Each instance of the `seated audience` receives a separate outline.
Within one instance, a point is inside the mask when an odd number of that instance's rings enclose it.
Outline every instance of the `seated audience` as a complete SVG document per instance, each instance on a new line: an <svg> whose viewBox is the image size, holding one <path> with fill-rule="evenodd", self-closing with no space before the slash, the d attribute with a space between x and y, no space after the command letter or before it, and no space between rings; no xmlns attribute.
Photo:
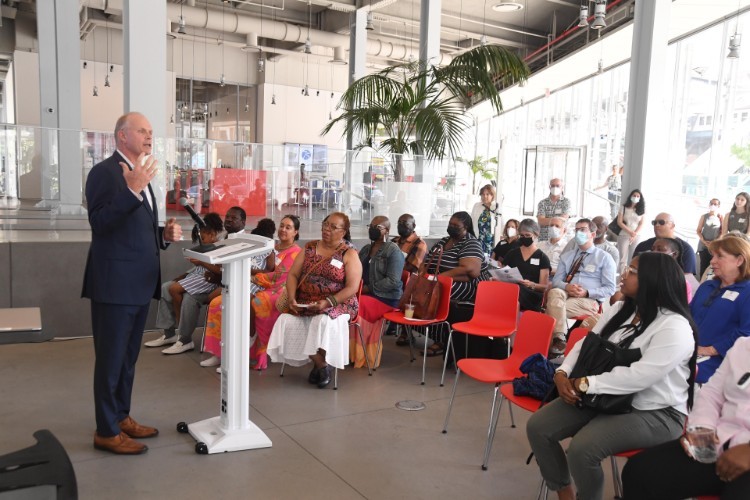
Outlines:
<svg viewBox="0 0 750 500"><path fill-rule="evenodd" d="M371 243L363 247L359 253L362 269L363 288L359 303L358 321L366 345L362 346L358 335L353 328L350 334L350 358L356 369L366 365L365 354L370 361L371 367L379 367L380 355L377 351L384 314L397 309L403 290L401 276L404 266L404 256L396 243L387 240L390 229L390 220L384 216L375 216L368 227L368 233Z"/></svg>
<svg viewBox="0 0 750 500"><path fill-rule="evenodd" d="M281 219L277 233L278 241L272 254L274 261L272 272L257 272L252 275L252 285L257 291L251 295L251 325L256 337L251 347L250 364L257 370L263 370L267 368L266 348L271 331L280 313L276 307L276 303L284 287L290 269L301 249L296 243L299 237L300 219L295 215L286 215ZM200 362L201 366L207 367L219 365L221 356L222 295L210 301L206 325L204 350L212 356Z"/></svg>
<svg viewBox="0 0 750 500"><path fill-rule="evenodd" d="M682 272L673 259L650 251L634 259L624 273L622 290L626 299L608 309L590 335L599 335L616 344L628 338L633 339L629 349L640 349L640 359L627 366L622 365L602 374L568 378L580 358L583 341L576 344L554 375L554 382L560 397L542 407L530 417L527 426L527 436L543 477L549 488L556 491L559 499L599 500L603 497L604 476L601 466L602 459L619 452L658 445L680 436L692 400L697 330L690 318ZM600 412L582 404L583 394L634 395L630 413L610 414ZM572 438L565 451L559 442L567 438ZM570 476L577 490L577 498Z"/></svg>
<svg viewBox="0 0 750 500"><path fill-rule="evenodd" d="M397 231L399 235L391 240L398 245L405 258L404 270L413 273L417 273L427 251L427 244L415 231L416 224L413 216L409 214L402 214L397 221Z"/></svg>
<svg viewBox="0 0 750 500"><path fill-rule="evenodd" d="M688 417L688 428L703 428L715 430L717 438L716 447L718 459L715 463L702 463L693 458L688 435L646 450L629 459L622 473L625 500L677 500L702 496L714 495L724 500L744 500L750 496L750 414L747 410L750 406L750 392L744 384L750 371L750 338L741 338L736 341L715 373L696 395L695 403Z"/></svg>
<svg viewBox="0 0 750 500"><path fill-rule="evenodd" d="M670 238L657 238L654 242L651 251L668 255L675 259L681 267L681 251L682 251L680 243L676 239ZM693 286L693 282L697 283L694 276L691 274L685 274L688 302L690 303L692 299L694 287Z"/></svg>
<svg viewBox="0 0 750 500"><path fill-rule="evenodd" d="M314 366L308 378L309 382L323 389L330 383L333 371L331 366L341 369L348 363L349 347L349 320L358 310L357 294L362 276L362 266L357 254L350 242L350 223L348 217L340 212L332 212L322 222L321 240L308 242L295 260L289 273L286 284L290 313L281 314L274 326L269 341L267 351L272 361L300 367L312 360Z"/></svg>
<svg viewBox="0 0 750 500"><path fill-rule="evenodd" d="M567 242L565 238L566 228L566 222L563 218L557 217L551 217L548 229L549 240L543 241L538 241L538 248L548 257L553 270L552 275L557 267L561 254L565 251ZM572 239L568 245L572 250L575 243Z"/></svg>
<svg viewBox="0 0 750 500"><path fill-rule="evenodd" d="M453 214L449 221L447 229L448 235L434 244L429 254L442 250L442 256L439 269L430 268L426 271L433 274L437 272L441 275L451 277L453 281L451 292L451 302L448 320L449 324L470 319L473 312L473 305L479 281L490 279L488 267L481 245L475 236L471 217L467 212L461 211ZM455 332L454 337L454 344L457 358L465 357L465 340L462 334ZM432 344L428 349L427 356L436 356L444 354L445 348L443 342L439 341ZM429 256L423 265L427 265Z"/></svg>
<svg viewBox="0 0 750 500"><path fill-rule="evenodd" d="M540 311L544 293L549 283L550 265L550 260L537 246L540 228L537 222L532 219L524 219L519 225L519 240L522 246L508 253L504 261L504 265L518 269L524 279L519 284L519 305L521 310L529 310Z"/></svg>
<svg viewBox="0 0 750 500"><path fill-rule="evenodd" d="M515 248L519 248L520 244L518 241L518 228L519 222L515 219L509 219L505 224L503 231L503 236L493 250L491 258L502 264L504 258L507 253Z"/></svg>
<svg viewBox="0 0 750 500"><path fill-rule="evenodd" d="M592 219L592 221L597 228L594 240L594 245L608 253L612 257L616 264L620 261L620 255L617 247L606 239L609 221L603 216L597 216ZM576 246L575 240L573 239L567 243L563 252L574 250Z"/></svg>
<svg viewBox="0 0 750 500"><path fill-rule="evenodd" d="M556 273L552 281L552 288L547 292L546 313L555 318L554 339L549 352L553 355L563 354L566 345L567 318L586 315L596 320L601 302L610 298L615 292L615 262L609 254L594 245L594 239L597 229L594 223L589 219L579 219L575 225L575 234L576 250L562 254ZM590 320L589 324L596 323Z"/></svg>
<svg viewBox="0 0 750 500"><path fill-rule="evenodd" d="M696 270L696 263L694 250L687 242L677 237L675 233L675 225L673 217L667 213L659 213L651 223L653 225L655 237L643 241L636 246L633 255L637 255L643 252L650 251L656 238L673 238L680 242L682 248L681 257L681 265L685 273L695 274Z"/></svg>
<svg viewBox="0 0 750 500"><path fill-rule="evenodd" d="M711 243L710 250L712 254L711 267L714 272L714 278L705 282L696 290L691 306L692 315L699 329L698 356L708 356L707 360L701 362L697 378L697 383L704 383L708 381L719 366L727 352L738 338L750 336L750 281L750 243L740 237L726 235Z"/></svg>
<svg viewBox="0 0 750 500"><path fill-rule="evenodd" d="M189 272L162 284L162 292L157 311L156 328L163 329L163 335L157 339L145 343L145 347L158 347L173 344L163 350L164 354L180 354L194 349L192 338L193 333L197 325L198 317L201 305L207 303L209 295L217 288L217 284L206 278L206 269L213 266L194 259L188 259L194 266ZM206 225L199 230L199 238L193 238L194 242L206 245L215 243L223 229L223 223L219 215L215 213L209 213L203 218ZM179 334L175 330L179 326Z"/></svg>

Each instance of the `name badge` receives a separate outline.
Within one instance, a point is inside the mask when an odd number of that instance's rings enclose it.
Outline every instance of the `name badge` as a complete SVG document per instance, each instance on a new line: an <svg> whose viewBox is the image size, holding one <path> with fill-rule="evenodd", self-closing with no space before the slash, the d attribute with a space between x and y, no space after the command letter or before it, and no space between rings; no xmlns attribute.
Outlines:
<svg viewBox="0 0 750 500"><path fill-rule="evenodd" d="M595 267L593 264L588 264L590 265L586 265L584 268L585 271L591 273L595 271Z"/></svg>
<svg viewBox="0 0 750 500"><path fill-rule="evenodd" d="M538 258L534 258L530 259L530 265L533 265L537 266L541 263L540 262Z"/></svg>
<svg viewBox="0 0 750 500"><path fill-rule="evenodd" d="M341 269L344 263L336 259L331 259L331 265L337 268L337 269Z"/></svg>
<svg viewBox="0 0 750 500"><path fill-rule="evenodd" d="M738 221L738 223L745 223L746 219L744 218L739 218Z"/></svg>
<svg viewBox="0 0 750 500"><path fill-rule="evenodd" d="M739 293L735 291L728 290L723 293L722 298L732 301L736 301L735 300L739 295Z"/></svg>
<svg viewBox="0 0 750 500"><path fill-rule="evenodd" d="M281 264L282 260L280 257L276 257L275 262L275 266L279 266Z"/></svg>
<svg viewBox="0 0 750 500"><path fill-rule="evenodd" d="M553 213L557 215L561 214L562 212L562 210L558 208L556 209L555 209Z"/></svg>

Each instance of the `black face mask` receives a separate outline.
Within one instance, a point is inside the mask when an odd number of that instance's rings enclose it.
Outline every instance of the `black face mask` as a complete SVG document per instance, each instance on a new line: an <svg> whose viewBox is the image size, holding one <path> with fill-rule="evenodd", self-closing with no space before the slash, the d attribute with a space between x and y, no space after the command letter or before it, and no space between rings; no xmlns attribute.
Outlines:
<svg viewBox="0 0 750 500"><path fill-rule="evenodd" d="M459 239L462 235L462 231L460 228L454 227L449 226L447 229L447 232L450 237L455 239Z"/></svg>
<svg viewBox="0 0 750 500"><path fill-rule="evenodd" d="M372 241L377 241L383 238L379 229L374 227L370 227L368 231L369 239Z"/></svg>
<svg viewBox="0 0 750 500"><path fill-rule="evenodd" d="M519 237L519 241L522 246L527 247L531 246L533 243L533 238L531 237L525 237L521 236L523 237Z"/></svg>
<svg viewBox="0 0 750 500"><path fill-rule="evenodd" d="M397 231L400 237L403 238L408 238L412 233L411 229L407 227L401 226L397 226Z"/></svg>

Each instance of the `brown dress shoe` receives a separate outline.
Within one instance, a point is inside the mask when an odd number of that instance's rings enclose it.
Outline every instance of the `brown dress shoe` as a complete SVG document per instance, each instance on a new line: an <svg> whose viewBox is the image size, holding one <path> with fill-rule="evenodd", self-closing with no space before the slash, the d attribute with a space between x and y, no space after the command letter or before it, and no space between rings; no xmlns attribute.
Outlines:
<svg viewBox="0 0 750 500"><path fill-rule="evenodd" d="M153 437L157 435L159 431L155 428L138 424L132 417L128 416L118 424L121 430L130 437L133 438L140 439Z"/></svg>
<svg viewBox="0 0 750 500"><path fill-rule="evenodd" d="M115 454L128 455L132 455L143 454L148 450L147 446L132 439L122 432L119 435L111 437L103 437L95 433L94 440L94 447L99 450L108 451Z"/></svg>

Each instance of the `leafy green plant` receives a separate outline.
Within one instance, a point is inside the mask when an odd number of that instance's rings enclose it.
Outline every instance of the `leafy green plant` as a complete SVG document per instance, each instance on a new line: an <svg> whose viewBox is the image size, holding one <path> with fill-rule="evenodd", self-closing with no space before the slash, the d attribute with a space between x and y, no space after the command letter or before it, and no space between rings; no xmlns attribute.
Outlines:
<svg viewBox="0 0 750 500"><path fill-rule="evenodd" d="M459 157L455 161L466 163L469 167L472 173L472 194L477 194L477 178L491 180L496 178L496 168L492 168L488 165L491 164L499 165L496 156L485 160L481 155L471 160L467 160Z"/></svg>
<svg viewBox="0 0 750 500"><path fill-rule="evenodd" d="M342 113L328 123L321 133L328 134L336 124L343 123L344 135L351 134L361 142L354 148L374 147L384 154L394 157L393 169L395 181L403 180L403 155L423 156L427 159L442 159L447 155L454 159L462 147L464 131L473 124L464 111L473 103L483 99L489 100L496 114L503 109L498 89L525 80L529 74L528 66L516 53L495 44L476 47L455 57L448 65L441 67L432 65L422 66L418 63L401 64L361 78L354 82L342 96L337 106Z"/></svg>

